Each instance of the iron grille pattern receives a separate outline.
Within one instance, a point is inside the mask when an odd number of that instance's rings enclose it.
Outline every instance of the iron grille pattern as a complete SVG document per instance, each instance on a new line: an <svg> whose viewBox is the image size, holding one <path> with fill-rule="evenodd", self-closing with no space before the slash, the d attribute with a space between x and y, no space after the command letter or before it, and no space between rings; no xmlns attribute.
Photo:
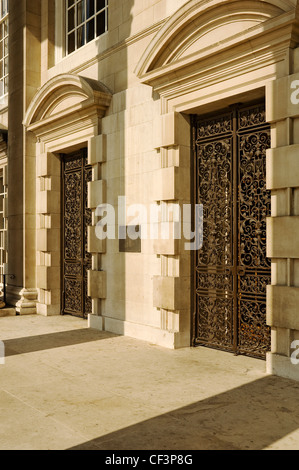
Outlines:
<svg viewBox="0 0 299 470"><path fill-rule="evenodd" d="M87 165L86 151L84 150L71 155L64 156L62 161L63 171L63 205L62 209L63 219L63 273L62 277L63 283L62 289L63 293L62 300L62 313L86 318L89 313L92 313L92 302L87 293L87 273L91 268L91 255L87 250L87 234L88 226L91 225L91 211L88 207L87 202L87 183L92 180L92 171L91 167Z"/></svg>
<svg viewBox="0 0 299 470"><path fill-rule="evenodd" d="M271 283L270 261L266 256L266 217L270 215L270 192L266 190L265 175L265 163L266 149L270 147L270 129L265 120L265 112L264 103L248 107L234 106L220 116L213 116L205 119L194 115L193 124L193 144L195 159L195 202L203 205L203 246L195 255L195 298L194 343L263 358L270 347L270 329L266 324L266 285Z"/></svg>

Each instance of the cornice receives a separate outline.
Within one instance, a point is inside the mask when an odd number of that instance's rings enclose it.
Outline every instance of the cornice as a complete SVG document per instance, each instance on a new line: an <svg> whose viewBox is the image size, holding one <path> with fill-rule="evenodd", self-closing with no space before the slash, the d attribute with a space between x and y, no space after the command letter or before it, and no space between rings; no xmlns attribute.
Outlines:
<svg viewBox="0 0 299 470"><path fill-rule="evenodd" d="M137 65L135 72L139 78L169 62L174 51L184 47L184 42L190 38L192 43L194 35L199 37L209 31L214 31L217 26L217 22L225 24L231 23L231 28L234 29L233 18L239 16L240 21L247 20L251 17L255 17L257 22L263 23L270 18L275 18L287 12L294 11L296 6L294 1L272 0L200 0L189 0L168 19L155 36L142 55Z"/></svg>
<svg viewBox="0 0 299 470"><path fill-rule="evenodd" d="M242 34L238 33L234 36L198 51L191 55L166 64L139 76L141 82L151 86L163 97L171 97L210 85L251 71L269 64L278 62L284 58L285 52L288 48L294 48L299 42L299 30L295 11L293 10L271 19L262 24L249 29Z"/></svg>
<svg viewBox="0 0 299 470"><path fill-rule="evenodd" d="M49 146L52 142L58 142L62 139L65 144L70 136L73 140L73 135L77 136L84 134L85 137L89 136L97 135L98 131L98 125L99 121L97 113L89 114L84 115L79 115L71 120L62 120L58 121L48 122L43 126L37 129L32 130L36 136L38 142L48 143Z"/></svg>
<svg viewBox="0 0 299 470"><path fill-rule="evenodd" d="M53 78L48 82L37 92L28 109L23 123L27 130L33 133L38 140L45 140L52 139L54 134L56 139L63 135L79 132L85 129L98 127L99 121L105 114L111 102L112 95L108 89L100 82L87 78L70 74L64 74Z"/></svg>

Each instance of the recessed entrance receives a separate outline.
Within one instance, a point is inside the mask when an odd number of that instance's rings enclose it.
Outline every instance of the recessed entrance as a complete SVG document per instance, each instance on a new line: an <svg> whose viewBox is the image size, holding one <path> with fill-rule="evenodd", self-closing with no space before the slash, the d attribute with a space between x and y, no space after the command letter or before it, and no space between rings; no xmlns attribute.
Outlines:
<svg viewBox="0 0 299 470"><path fill-rule="evenodd" d="M87 165L87 155L86 148L70 155L63 155L62 158L62 262L62 314L69 314L87 319L88 314L92 313L92 303L91 299L87 294L87 271L91 269L91 256L87 251L87 228L91 223L91 211L87 206L87 183L92 180L92 171L91 167Z"/></svg>
<svg viewBox="0 0 299 470"><path fill-rule="evenodd" d="M266 190L265 173L266 149L270 147L270 129L265 120L265 110L263 102L249 106L234 106L222 113L207 117L193 116L193 144L195 163L195 202L203 205L203 247L195 253L194 272L194 294L195 309L193 327L194 344L218 348L240 354L244 354L264 358L266 353L270 348L270 329L266 324L266 285L271 283L270 261L266 256L266 217L270 216L270 192Z"/></svg>

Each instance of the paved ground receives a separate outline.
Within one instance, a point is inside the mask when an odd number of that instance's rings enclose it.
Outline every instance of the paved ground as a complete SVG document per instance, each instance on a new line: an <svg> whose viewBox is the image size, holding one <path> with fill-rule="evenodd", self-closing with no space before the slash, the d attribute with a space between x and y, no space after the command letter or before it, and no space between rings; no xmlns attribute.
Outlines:
<svg viewBox="0 0 299 470"><path fill-rule="evenodd" d="M70 317L52 317L31 316L27 317L6 317L0 319L0 339L4 341L6 354L5 364L0 366L0 450L64 450L69 449L148 450L291 449L299 449L299 383L265 374L265 362L245 357L235 357L229 354L204 348L171 351L144 342L87 329L87 324L82 320Z"/></svg>

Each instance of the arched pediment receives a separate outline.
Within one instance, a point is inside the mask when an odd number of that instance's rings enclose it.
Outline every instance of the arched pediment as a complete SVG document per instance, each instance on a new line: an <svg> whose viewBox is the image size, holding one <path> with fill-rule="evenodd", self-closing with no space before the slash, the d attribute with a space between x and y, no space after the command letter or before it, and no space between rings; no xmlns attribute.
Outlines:
<svg viewBox="0 0 299 470"><path fill-rule="evenodd" d="M30 129L43 127L46 123L70 119L74 113L83 112L89 109L93 113L97 113L101 118L109 106L112 96L111 92L101 83L95 80L70 74L61 74L51 79L37 91L27 110L24 121L24 125Z"/></svg>
<svg viewBox="0 0 299 470"><path fill-rule="evenodd" d="M193 62L198 61L198 58L230 48L245 41L262 34L267 30L278 28L277 24L274 24L276 18L294 14L296 6L295 1L268 0L210 0L204 1L190 0L171 17L165 23L149 45L142 56L135 71L137 75L144 83L153 84L160 71L179 69ZM287 20L290 25L291 15Z"/></svg>

